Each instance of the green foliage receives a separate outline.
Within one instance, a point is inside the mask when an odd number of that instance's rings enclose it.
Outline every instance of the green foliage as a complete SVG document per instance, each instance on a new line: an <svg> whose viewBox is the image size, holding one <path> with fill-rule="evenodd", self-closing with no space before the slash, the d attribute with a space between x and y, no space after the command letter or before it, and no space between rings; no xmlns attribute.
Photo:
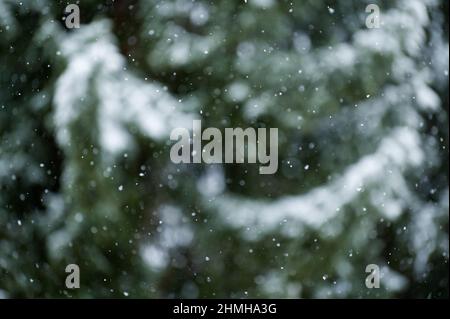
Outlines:
<svg viewBox="0 0 450 319"><path fill-rule="evenodd" d="M65 1L0 1L0 297L253 297L352 298L385 297L448 298L448 1L380 1L382 26L378 30L365 27L367 1L280 1L270 0L228 1L152 0L80 1L81 29L68 30L63 23ZM275 175L258 175L258 164L175 165L169 160L171 129L199 117L204 127L279 127L279 169ZM367 289L364 284L367 264L380 264L383 275L380 289ZM81 289L65 288L65 266L74 262L81 268Z"/></svg>

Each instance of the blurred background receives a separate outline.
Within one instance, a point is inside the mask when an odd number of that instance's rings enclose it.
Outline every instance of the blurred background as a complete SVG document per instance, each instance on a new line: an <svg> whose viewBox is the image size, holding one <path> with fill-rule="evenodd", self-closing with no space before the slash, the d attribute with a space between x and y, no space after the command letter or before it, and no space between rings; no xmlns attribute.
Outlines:
<svg viewBox="0 0 450 319"><path fill-rule="evenodd" d="M22 297L221 298L448 298L448 221L449 217L448 158L448 0L363 1L205 0L135 0L79 1L81 28L67 29L64 20L67 1L41 0L0 0L0 298ZM279 131L279 169L275 175L258 175L258 164L173 164L170 160L170 131L176 127L191 128L193 119L201 119L203 127L277 127ZM78 264L81 272L81 288L66 289L67 264ZM381 271L380 289L366 288L366 265L377 264ZM380 7L380 28L366 27L366 6L372 2Z"/></svg>

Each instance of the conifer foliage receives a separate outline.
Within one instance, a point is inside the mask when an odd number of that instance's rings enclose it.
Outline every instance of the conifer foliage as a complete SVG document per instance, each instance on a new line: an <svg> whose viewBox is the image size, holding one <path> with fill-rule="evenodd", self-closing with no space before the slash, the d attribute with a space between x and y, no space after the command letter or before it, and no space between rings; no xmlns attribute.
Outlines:
<svg viewBox="0 0 450 319"><path fill-rule="evenodd" d="M80 28L67 28L66 0L0 0L0 297L183 297L377 298L394 297L437 298L448 297L448 56L448 0L349 1L225 0L135 0L77 1L80 11ZM279 128L279 165L276 174L259 175L259 164L172 163L170 131L181 126L189 129L196 118L205 127ZM67 264L79 265L81 287L72 289L65 286ZM375 264L380 268L380 288L369 289L365 283L367 266ZM380 10L378 27L367 27L367 5L376 4Z"/></svg>

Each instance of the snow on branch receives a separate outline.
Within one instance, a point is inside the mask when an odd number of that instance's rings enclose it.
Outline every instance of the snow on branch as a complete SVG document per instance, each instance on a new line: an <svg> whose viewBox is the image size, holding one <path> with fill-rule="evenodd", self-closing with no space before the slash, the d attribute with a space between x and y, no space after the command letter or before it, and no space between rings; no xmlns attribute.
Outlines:
<svg viewBox="0 0 450 319"><path fill-rule="evenodd" d="M403 185L403 183L392 179L402 179L402 170L420 165L425 158L420 145L420 138L417 132L407 127L398 127L389 136L383 139L379 147L375 153L362 157L358 162L350 166L340 177L326 185L318 187L303 195L293 196L288 196L272 201L249 200L230 195L225 195L212 200L205 199L206 204L217 210L228 224L237 228L243 228L254 231L251 235L256 237L263 233L268 233L275 230L279 227L292 225L291 222L295 222L299 225L303 224L314 228L318 228L338 214L343 206L352 202L359 197L364 190L370 191L370 186L383 184L384 189L388 189L390 185ZM386 217L390 216L390 212L386 212ZM398 193L405 194L409 193L399 191Z"/></svg>
<svg viewBox="0 0 450 319"><path fill-rule="evenodd" d="M106 21L99 21L83 27L72 35L60 39L60 49L67 62L67 67L57 82L54 101L55 107L54 121L57 128L57 136L61 145L66 146L70 144L71 134L77 134L70 130L69 126L84 114L94 111L88 108L97 107L96 113L100 144L107 153L116 154L127 149L132 141L130 134L125 125L130 124L136 125L142 134L152 139L160 140L168 136L172 128L181 126L192 121L190 116L181 111L182 104L177 101L163 86L155 82L149 83L145 79L140 79L126 69L125 59L117 49L110 31L110 23ZM96 90L91 90L93 85Z"/></svg>

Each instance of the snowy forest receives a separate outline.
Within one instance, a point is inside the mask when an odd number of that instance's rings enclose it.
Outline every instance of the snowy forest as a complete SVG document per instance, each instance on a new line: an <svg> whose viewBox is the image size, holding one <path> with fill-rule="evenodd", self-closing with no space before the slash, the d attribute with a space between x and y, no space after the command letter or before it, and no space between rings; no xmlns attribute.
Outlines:
<svg viewBox="0 0 450 319"><path fill-rule="evenodd" d="M449 2L445 0L346 0L102 0L0 0L0 298L449 298L449 172L448 165L449 115ZM175 163L170 159L171 131L182 126L190 130L195 119L205 127L278 128L278 168L275 174L259 175L257 163ZM67 265L79 266L79 287L67 287ZM370 288L366 282L368 265L378 266L379 286ZM80 25L70 25L68 4L79 8ZM371 22L369 6L380 9Z"/></svg>

